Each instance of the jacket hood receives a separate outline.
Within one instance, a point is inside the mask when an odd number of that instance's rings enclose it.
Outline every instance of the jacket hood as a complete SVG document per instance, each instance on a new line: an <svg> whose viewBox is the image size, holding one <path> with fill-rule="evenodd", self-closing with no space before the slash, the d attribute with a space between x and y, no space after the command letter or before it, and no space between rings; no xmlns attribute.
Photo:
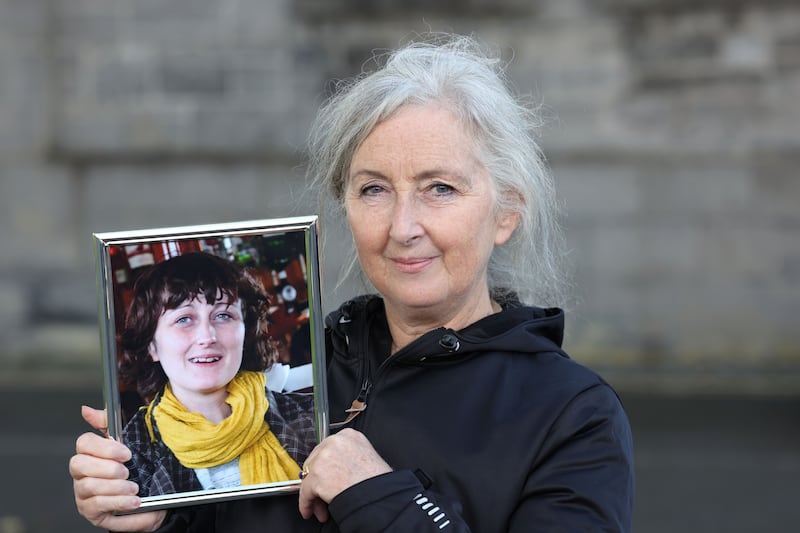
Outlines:
<svg viewBox="0 0 800 533"><path fill-rule="evenodd" d="M560 309L523 306L518 303L510 303L505 306L502 311L486 317L458 331L442 327L430 331L396 353L392 358L395 363L415 365L444 364L453 363L468 357L475 357L487 352L513 352L524 353L555 352L567 357L561 348L564 324L564 312ZM386 321L383 299L377 296L363 296L347 302L326 318L326 325L330 333L332 342L346 344L346 349L335 351L356 358L366 352L372 334L372 343L380 344L382 337L388 353L389 330ZM355 324L359 324L358 331Z"/></svg>

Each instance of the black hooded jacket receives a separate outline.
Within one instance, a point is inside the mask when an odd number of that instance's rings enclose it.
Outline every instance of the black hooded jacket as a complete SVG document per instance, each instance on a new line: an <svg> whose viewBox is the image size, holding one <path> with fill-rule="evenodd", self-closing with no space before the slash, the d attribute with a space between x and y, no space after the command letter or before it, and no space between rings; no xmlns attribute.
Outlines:
<svg viewBox="0 0 800 533"><path fill-rule="evenodd" d="M343 421L354 400L367 407L344 426L363 432L394 471L359 483L338 495L329 505L332 518L321 530L349 532L519 532L630 531L633 493L633 454L630 428L619 399L610 386L590 370L568 358L561 348L564 316L562 310L512 306L458 331L441 328L427 333L391 356L388 327L381 298L363 297L347 303L328 317L328 359L327 372L330 420L334 423ZM262 531L268 507L297 505L296 497L278 497L280 504L269 498L218 504L215 516L216 529L162 529L166 531L209 531L239 533ZM292 525L269 527L274 531L293 531L320 526L300 520ZM184 513L186 522L200 525Z"/></svg>

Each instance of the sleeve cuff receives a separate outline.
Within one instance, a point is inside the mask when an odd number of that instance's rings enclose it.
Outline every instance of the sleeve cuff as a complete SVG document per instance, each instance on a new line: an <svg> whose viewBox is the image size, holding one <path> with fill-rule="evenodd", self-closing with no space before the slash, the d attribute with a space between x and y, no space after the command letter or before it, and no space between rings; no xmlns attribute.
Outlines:
<svg viewBox="0 0 800 533"><path fill-rule="evenodd" d="M369 524L369 529L379 531L384 529L411 503L415 497L423 492L424 488L417 475L408 470L399 470L380 475L363 481L347 489L335 497L329 504L329 510L333 518L344 530L349 529L348 524L357 521L362 524Z"/></svg>

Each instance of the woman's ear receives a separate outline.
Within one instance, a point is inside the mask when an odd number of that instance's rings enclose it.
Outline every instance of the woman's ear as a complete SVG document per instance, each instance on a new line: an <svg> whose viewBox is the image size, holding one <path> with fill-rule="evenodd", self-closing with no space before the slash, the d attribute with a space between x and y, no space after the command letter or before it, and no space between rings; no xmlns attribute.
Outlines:
<svg viewBox="0 0 800 533"><path fill-rule="evenodd" d="M154 341L149 344L148 348L148 352L150 357L153 362L158 362L159 360L156 347Z"/></svg>
<svg viewBox="0 0 800 533"><path fill-rule="evenodd" d="M520 213L515 210L508 210L499 214L498 219L495 238L495 245L499 246L507 242L519 224L520 220Z"/></svg>

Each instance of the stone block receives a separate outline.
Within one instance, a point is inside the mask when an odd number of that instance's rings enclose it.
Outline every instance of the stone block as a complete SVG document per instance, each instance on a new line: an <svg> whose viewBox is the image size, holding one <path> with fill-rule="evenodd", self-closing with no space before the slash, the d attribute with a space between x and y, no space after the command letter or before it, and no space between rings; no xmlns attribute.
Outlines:
<svg viewBox="0 0 800 533"><path fill-rule="evenodd" d="M88 173L85 183L86 210L83 225L85 233L176 226L288 216L295 206L295 198L304 188L303 178L292 167L279 165L231 165L222 163L203 165L198 164L154 166L150 165L122 165L97 168Z"/></svg>
<svg viewBox="0 0 800 533"><path fill-rule="evenodd" d="M581 105L585 110L614 102L625 88L629 74L624 54L620 49L614 21L605 17L589 21L583 20L562 24L536 26L536 31L514 35L507 40L513 54L513 59L508 68L515 85L523 92L540 96L544 104L556 110L560 109L562 105Z"/></svg>
<svg viewBox="0 0 800 533"><path fill-rule="evenodd" d="M37 323L60 324L64 325L93 323L97 321L98 311L97 304L98 300L96 278L96 273L92 264L91 268L74 268L69 271L52 271L43 270L36 279L28 279L30 304L33 315L37 317Z"/></svg>
<svg viewBox="0 0 800 533"><path fill-rule="evenodd" d="M752 205L754 186L751 172L744 158L723 154L715 156L711 154L698 158L675 156L667 160L637 163L643 206L649 217L661 220L685 220L690 217L698 223L720 217L747 216L753 214Z"/></svg>
<svg viewBox="0 0 800 533"><path fill-rule="evenodd" d="M556 184L556 188L564 203L567 216L566 220L568 225L596 224L599 219L613 220L626 219L641 214L643 207L643 192L636 169L632 165L621 163L563 161L556 158L551 168Z"/></svg>
<svg viewBox="0 0 800 533"><path fill-rule="evenodd" d="M149 2L124 4L116 11L103 11L120 30L119 35L91 35L85 38L76 30L74 35L69 26L59 44L58 60L65 68L59 71L64 78L58 101L55 143L61 152L79 154L132 152L145 154L220 151L241 154L267 148L274 152L288 151L303 140L294 129L288 141L275 135L276 125L290 122L291 114L307 107L305 101L298 101L291 57L291 35L288 28L278 32L264 32L261 39L239 40L238 27L251 25L250 16L259 19L279 18L286 8L285 4L268 3L243 5L205 1L170 4ZM79 7L63 16L78 21L97 16Z"/></svg>
<svg viewBox="0 0 800 533"><path fill-rule="evenodd" d="M797 228L800 223L800 181L797 177L797 170L800 163L800 145L794 147L789 143L784 149L758 151L754 153L750 163L753 174L753 194L751 199L753 207L765 216L773 218L775 222L791 227Z"/></svg>
<svg viewBox="0 0 800 533"><path fill-rule="evenodd" d="M19 371L41 373L44 379L57 378L66 370L85 369L92 372L83 376L87 383L96 383L99 389L102 385L102 374L96 371L100 366L100 341L98 327L94 324L61 324L48 323L32 325L21 331L22 335L11 342L0 356L9 367L10 372ZM62 376L74 379L70 374ZM20 338L25 338L23 343Z"/></svg>
<svg viewBox="0 0 800 533"><path fill-rule="evenodd" d="M9 337L14 336L19 329L25 325L31 315L32 303L30 299L25 286L16 279L13 271L3 270L0 279L0 321L5 325L2 335L4 340L8 340Z"/></svg>
<svg viewBox="0 0 800 533"><path fill-rule="evenodd" d="M539 11L540 7L539 3L522 0L439 0L435 2L428 2L424 0L378 0L366 3L355 0L296 0L295 11L301 19L311 22L334 19L368 19L372 22L383 20L397 20L413 15L428 17L447 17L451 18L463 16L465 13L472 17L501 16L528 16Z"/></svg>
<svg viewBox="0 0 800 533"><path fill-rule="evenodd" d="M43 148L46 144L49 100L52 80L46 54L47 22L46 6L41 2L0 2L0 74L0 117L0 156L6 159L11 155L28 155Z"/></svg>
<svg viewBox="0 0 800 533"><path fill-rule="evenodd" d="M75 232L79 207L75 193L75 185L67 169L40 163L0 164L0 241L3 251L0 255L0 270L30 270L67 268L76 261L78 254L75 245L77 236Z"/></svg>
<svg viewBox="0 0 800 533"><path fill-rule="evenodd" d="M750 221L745 223L733 221L705 228L702 249L698 250L698 260L706 281L711 282L716 278L736 283L743 290L749 287L775 291L800 289L800 277L796 267L800 259L800 249L797 245L797 228L770 224L763 222L755 224Z"/></svg>

